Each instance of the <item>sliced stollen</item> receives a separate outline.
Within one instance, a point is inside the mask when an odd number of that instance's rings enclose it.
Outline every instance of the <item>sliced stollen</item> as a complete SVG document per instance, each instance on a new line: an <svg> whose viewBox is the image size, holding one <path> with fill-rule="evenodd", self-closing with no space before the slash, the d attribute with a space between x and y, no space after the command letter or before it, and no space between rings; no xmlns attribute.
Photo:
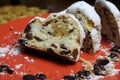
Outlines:
<svg viewBox="0 0 120 80"><path fill-rule="evenodd" d="M85 36L85 33L82 26L79 22L73 15L69 14L59 14L53 13L48 16L48 18L44 19L43 19L39 17L34 18L28 25L26 28L23 32L20 39L19 38L18 43L22 45L23 46L34 49L46 52L46 53L50 53L54 55L57 55L61 57L71 61L75 61L75 62L79 59L80 53L80 49L82 45L83 40Z"/></svg>
<svg viewBox="0 0 120 80"><path fill-rule="evenodd" d="M94 53L99 50L100 50L101 36L101 21L99 16L95 10L94 7L83 1L79 1L73 4L65 10L62 12L60 13L66 13L64 12L69 13L70 13L74 15L79 21L82 25L84 29L86 36L86 38L85 38L83 43L82 50L88 53Z"/></svg>
<svg viewBox="0 0 120 80"><path fill-rule="evenodd" d="M95 4L95 9L101 18L102 30L102 34L110 40L114 42L116 45L120 46L120 13L116 6L112 3L108 1L104 0L97 0Z"/></svg>

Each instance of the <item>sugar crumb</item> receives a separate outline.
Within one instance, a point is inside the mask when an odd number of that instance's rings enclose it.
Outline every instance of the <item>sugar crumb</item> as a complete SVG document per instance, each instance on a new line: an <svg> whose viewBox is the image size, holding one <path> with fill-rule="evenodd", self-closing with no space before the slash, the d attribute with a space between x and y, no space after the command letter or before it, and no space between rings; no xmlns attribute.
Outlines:
<svg viewBox="0 0 120 80"><path fill-rule="evenodd" d="M14 34L17 35L21 34L21 32L19 32L15 31Z"/></svg>
<svg viewBox="0 0 120 80"><path fill-rule="evenodd" d="M25 60L29 62L34 62L34 59L29 59L29 57L27 56L23 58L25 59Z"/></svg>
<svg viewBox="0 0 120 80"><path fill-rule="evenodd" d="M14 66L16 67L14 68L18 69L22 67L24 65L22 64L18 64Z"/></svg>
<svg viewBox="0 0 120 80"><path fill-rule="evenodd" d="M13 30L13 26L11 26L10 28L11 32Z"/></svg>
<svg viewBox="0 0 120 80"><path fill-rule="evenodd" d="M11 56L15 55L19 55L21 52L21 47L19 46L14 46L9 52L8 54L12 55Z"/></svg>

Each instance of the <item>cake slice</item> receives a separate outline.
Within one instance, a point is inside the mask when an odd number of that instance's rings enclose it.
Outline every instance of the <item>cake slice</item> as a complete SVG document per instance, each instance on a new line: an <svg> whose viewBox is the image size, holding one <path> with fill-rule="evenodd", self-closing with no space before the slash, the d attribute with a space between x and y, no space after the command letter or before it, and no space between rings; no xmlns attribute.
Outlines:
<svg viewBox="0 0 120 80"><path fill-rule="evenodd" d="M34 49L41 51L43 51L47 53L50 53L54 55L57 55L68 60L73 61L77 61L79 59L80 53L80 49L82 45L83 40L85 36L85 34L83 28L79 22L73 15L69 14L57 14L53 13L55 14L50 14L48 18L44 19L43 19L39 17L34 18L27 26L23 32L20 39L19 38L18 43L22 45L23 46Z"/></svg>
<svg viewBox="0 0 120 80"><path fill-rule="evenodd" d="M108 1L104 0L97 0L95 4L95 9L101 18L102 30L102 34L110 40L114 42L116 45L120 46L120 13L116 6L112 3Z"/></svg>
<svg viewBox="0 0 120 80"><path fill-rule="evenodd" d="M101 21L99 15L98 15L93 7L87 3L83 1L79 1L73 4L65 10L62 12L60 13L65 13L66 10L66 13L69 13L74 15L79 21L82 25L84 29L86 36L83 43L82 50L88 53L94 53L99 50L100 50L101 36Z"/></svg>

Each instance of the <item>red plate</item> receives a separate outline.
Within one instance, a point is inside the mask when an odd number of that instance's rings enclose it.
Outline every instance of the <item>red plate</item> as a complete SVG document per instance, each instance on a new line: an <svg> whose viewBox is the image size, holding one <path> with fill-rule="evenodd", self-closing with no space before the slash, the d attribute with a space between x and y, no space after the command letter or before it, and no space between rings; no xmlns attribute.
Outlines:
<svg viewBox="0 0 120 80"><path fill-rule="evenodd" d="M3 74L5 75L0 74L0 80L22 80L22 76L20 76L26 73L29 74L34 74L34 75L41 72L47 75L47 80L61 80L64 75L69 75L67 74L75 73L80 70L83 69L81 62L78 62L74 64L71 64L61 59L59 59L50 55L43 54L38 52L33 52L29 51L27 52L22 52L18 55L13 55L13 56L6 53L6 57L0 57L0 64L7 64L11 67L9 68L13 68L15 72L12 75L8 74ZM33 16L25 18L21 19L20 19L10 22L6 24L0 25L0 47L4 47L8 45L9 45L11 49L12 47L17 41L17 40L20 36L19 34L17 35L14 33L19 32L20 32L25 28L28 23L34 16ZM100 55L105 55L104 52L105 51L98 51L98 52L92 55L91 55L84 53L80 56L83 58L92 62ZM99 80L120 80L120 71L117 75L113 76L106 76L102 79ZM103 40L102 41L102 48L107 49L109 50L111 47L109 43L107 41ZM115 63L117 69L120 69L120 61L119 61ZM17 65L21 65L21 67L17 68L16 67ZM30 61L26 60L27 56L28 57ZM47 17L47 15L43 15L42 17ZM33 60L35 61L33 62L29 62Z"/></svg>

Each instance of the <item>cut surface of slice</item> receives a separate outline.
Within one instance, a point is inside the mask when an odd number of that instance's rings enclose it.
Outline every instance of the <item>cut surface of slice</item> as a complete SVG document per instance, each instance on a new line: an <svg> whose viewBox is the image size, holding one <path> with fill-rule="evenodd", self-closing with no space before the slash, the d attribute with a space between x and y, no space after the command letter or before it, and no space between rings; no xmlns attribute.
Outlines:
<svg viewBox="0 0 120 80"><path fill-rule="evenodd" d="M28 25L24 31L21 37L18 41L18 42L24 46L35 49L49 53L57 55L72 61L77 61L79 59L80 53L80 49L82 45L83 40L85 35L84 31L82 27L75 17L73 15L69 14L58 14L60 15L53 13L55 14L50 14L47 19L43 19L39 18L38 17L32 20Z"/></svg>
<svg viewBox="0 0 120 80"><path fill-rule="evenodd" d="M110 40L114 42L116 45L120 46L120 12L114 4L108 1L104 0L97 0L95 5L95 9L101 18L102 30L102 34Z"/></svg>
<svg viewBox="0 0 120 80"><path fill-rule="evenodd" d="M73 4L65 10L64 11L64 12L72 14L77 18L82 25L84 29L86 36L83 43L82 50L88 53L94 53L99 50L100 50L101 36L101 21L99 15L98 15L93 7L84 1L79 1ZM97 38L94 38L95 37Z"/></svg>

